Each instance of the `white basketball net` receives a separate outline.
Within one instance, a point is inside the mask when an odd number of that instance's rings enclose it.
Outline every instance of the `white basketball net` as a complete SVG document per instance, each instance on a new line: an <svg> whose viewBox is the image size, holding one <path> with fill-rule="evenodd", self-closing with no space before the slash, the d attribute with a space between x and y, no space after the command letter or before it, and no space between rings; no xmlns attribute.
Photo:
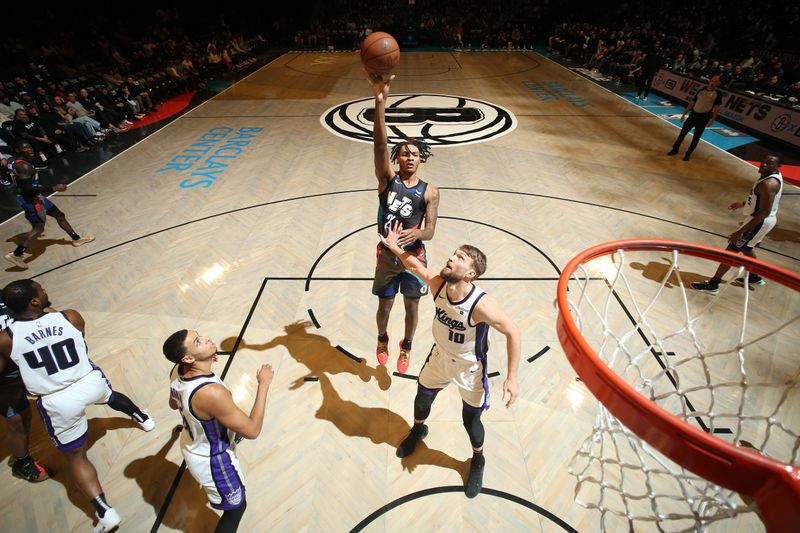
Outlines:
<svg viewBox="0 0 800 533"><path fill-rule="evenodd" d="M797 465L800 445L800 406L798 342L800 338L800 298L796 292L773 282L759 287L750 287L748 276L744 287L723 283L717 296L693 291L689 282L705 280L717 264L685 254L654 251L636 252L620 251L582 264L572 276L569 287L570 310L578 328L603 361L637 391L673 415L732 444L748 447L781 461ZM756 510L736 493L713 484L675 464L630 431L600 404L592 435L586 439L570 463L570 471L577 479L575 498L582 506L600 510L602 530L609 526L609 512L630 521L649 521L659 531L702 531L712 522ZM730 281L747 273L733 268ZM757 528L764 528L754 515L750 517ZM643 257L648 263L632 261Z"/></svg>

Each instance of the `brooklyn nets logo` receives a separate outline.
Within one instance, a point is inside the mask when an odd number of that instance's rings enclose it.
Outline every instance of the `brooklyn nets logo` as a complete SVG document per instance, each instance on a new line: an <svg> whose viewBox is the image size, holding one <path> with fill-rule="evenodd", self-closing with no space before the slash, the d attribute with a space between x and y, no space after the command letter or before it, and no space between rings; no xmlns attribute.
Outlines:
<svg viewBox="0 0 800 533"><path fill-rule="evenodd" d="M389 96L386 109L386 120L390 145L412 138L424 139L430 146L449 146L470 144L491 140L513 131L517 124L515 116L507 110L491 103L460 96L432 94L399 94ZM361 142L372 143L372 134L374 114L374 98L366 98L339 105L328 110L320 119L323 126L336 135Z"/></svg>

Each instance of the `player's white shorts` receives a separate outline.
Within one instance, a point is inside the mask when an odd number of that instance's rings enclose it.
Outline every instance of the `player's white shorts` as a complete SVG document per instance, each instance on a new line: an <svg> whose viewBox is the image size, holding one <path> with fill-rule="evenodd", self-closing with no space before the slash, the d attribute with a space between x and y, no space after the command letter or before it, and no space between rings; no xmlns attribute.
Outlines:
<svg viewBox="0 0 800 533"><path fill-rule="evenodd" d="M730 245L731 248L737 251L743 251L750 250L759 245L766 235L776 226L777 217L766 217L764 220L752 228L745 232L740 240ZM749 218L744 220L740 227L747 223L750 219Z"/></svg>
<svg viewBox="0 0 800 533"><path fill-rule="evenodd" d="M486 373L481 362L471 362L450 354L434 344L429 356L420 373L418 382L424 387L430 389L441 389L452 383L456 385L464 402L473 407L482 408L488 404L488 390Z"/></svg>
<svg viewBox="0 0 800 533"><path fill-rule="evenodd" d="M85 409L88 405L107 403L113 394L111 386L100 368L95 367L91 372L66 388L57 392L38 397L36 404L48 433L59 450L68 451L76 448L85 442L88 431L88 422Z"/></svg>
<svg viewBox="0 0 800 533"><path fill-rule="evenodd" d="M229 448L222 453L210 456L204 456L182 451L188 468L193 477L205 490L212 507L223 511L237 508L245 502L245 490L244 477L237 458L233 450Z"/></svg>

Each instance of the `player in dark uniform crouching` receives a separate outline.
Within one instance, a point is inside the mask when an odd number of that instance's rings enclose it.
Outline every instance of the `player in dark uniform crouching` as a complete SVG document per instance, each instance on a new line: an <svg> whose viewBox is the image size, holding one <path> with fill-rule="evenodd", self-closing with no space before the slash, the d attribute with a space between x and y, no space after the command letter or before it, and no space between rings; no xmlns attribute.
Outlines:
<svg viewBox="0 0 800 533"><path fill-rule="evenodd" d="M28 452L28 442L31 420L31 414L25 388L16 365L9 363L0 375L0 414L6 419L8 431L7 440L10 451L14 458L11 464L13 474L33 483L47 480L49 476L47 472ZM0 299L0 330L4 330L13 320L2 301Z"/></svg>

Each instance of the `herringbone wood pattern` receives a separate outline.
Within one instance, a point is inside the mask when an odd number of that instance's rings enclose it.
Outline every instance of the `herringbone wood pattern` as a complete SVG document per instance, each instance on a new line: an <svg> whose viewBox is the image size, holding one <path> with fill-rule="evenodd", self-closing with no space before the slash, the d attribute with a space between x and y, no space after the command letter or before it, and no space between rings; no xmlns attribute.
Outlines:
<svg viewBox="0 0 800 533"><path fill-rule="evenodd" d="M248 316L250 321L226 379L242 409L249 410L255 393L254 370L265 361L275 368L265 427L259 439L241 444L238 452L246 474L249 505L241 531L348 531L383 506L420 491L464 484L472 452L461 422L459 394L449 389L438 397L428 423L432 432L412 456L401 461L393 453L410 428L415 381L392 375L403 326L402 304L397 302L390 322L391 354L388 371L374 361L376 299L369 294L374 263L376 198L371 147L332 135L319 125L320 114L332 106L371 95L354 54L287 54L74 184L69 191L98 197L53 197L79 232L96 235L97 241L80 248L70 247L55 224L48 224L45 245L34 248L30 271L2 270L0 283L34 275L48 290L55 307L80 309L86 319L89 351L114 385L149 411L159 425L149 434L104 407L90 407L90 453L108 498L124 518L123 531L149 531L182 462L173 429L181 421L167 406L169 364L161 357L161 343L174 329L196 328L230 351ZM428 248L430 265L438 268L461 242L480 246L490 259L483 285L519 324L523 337L519 401L507 410L499 400L506 367L504 338L494 334L490 364L493 407L484 416L487 433L485 486L543 507L579 531L598 531L598 515L573 503L574 480L565 467L594 422L595 402L566 361L556 338L554 301L557 270L579 251L595 243L629 237L661 237L722 246L738 221L724 206L744 196L756 174L751 167L703 143L690 164L664 156L677 130L536 54L458 54L404 53L392 91L464 95L501 105L518 116L517 130L488 143L437 149L420 175L441 188L439 228ZM472 503L457 491L410 499L371 520L366 531L558 531L549 518L513 501L485 494ZM33 455L57 473L52 481L33 486L6 474L0 490L0 522L7 531L89 531L92 513L35 416L31 438ZM157 171L209 130L217 128L263 128L208 188L180 188L187 175ZM162 531L213 531L217 516L186 472L160 526ZM784 198L776 240L767 239L760 257L796 271L798 212L792 197ZM424 298L409 374L417 375L431 346L432 305ZM522 82L556 81L592 105L578 108L565 99L540 101ZM6 242L28 231L27 223L20 216L0 226ZM741 532L760 527L752 516L722 527ZM304 282L316 260L342 238L318 263L307 291ZM606 523L609 530L628 531L623 519ZM768 297L780 302L784 292L771 285ZM707 264L696 276L710 275L715 265ZM268 282L255 307L254 301L265 277ZM776 351L775 357L788 357L793 348ZM549 347L534 363L525 360ZM309 309L322 327L311 324Z"/></svg>

